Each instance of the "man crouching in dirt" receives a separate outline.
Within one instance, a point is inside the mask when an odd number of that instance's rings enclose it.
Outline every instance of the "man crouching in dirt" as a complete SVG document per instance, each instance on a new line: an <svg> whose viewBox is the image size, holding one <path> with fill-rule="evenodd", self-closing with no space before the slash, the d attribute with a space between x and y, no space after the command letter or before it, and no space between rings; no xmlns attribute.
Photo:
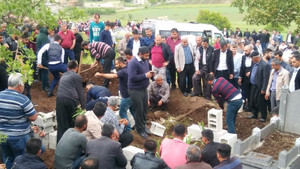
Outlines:
<svg viewBox="0 0 300 169"><path fill-rule="evenodd" d="M219 105L221 109L224 109L224 100L228 102L227 110L226 115L226 123L228 127L228 132L231 133L235 133L235 122L237 113L241 106L243 102L242 101L242 96L239 90L238 90L229 82L224 78L222 77L215 79L214 75L210 74L209 73L206 77L208 84L213 86L212 89L212 93Z"/></svg>

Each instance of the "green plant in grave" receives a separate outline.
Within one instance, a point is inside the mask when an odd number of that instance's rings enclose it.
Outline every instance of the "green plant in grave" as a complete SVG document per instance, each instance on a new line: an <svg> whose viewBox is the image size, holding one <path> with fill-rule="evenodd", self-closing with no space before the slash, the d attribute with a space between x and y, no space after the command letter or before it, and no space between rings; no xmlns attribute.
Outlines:
<svg viewBox="0 0 300 169"><path fill-rule="evenodd" d="M205 125L203 121L199 122L198 121L198 126L201 127L202 131L205 129Z"/></svg>
<svg viewBox="0 0 300 169"><path fill-rule="evenodd" d="M159 153L161 144L161 140L157 140L156 143L157 143L157 147L156 156L157 158L161 158Z"/></svg>
<svg viewBox="0 0 300 169"><path fill-rule="evenodd" d="M82 115L86 113L87 112L82 109L81 108L79 105L76 109L75 113L72 117L75 119L78 115Z"/></svg>

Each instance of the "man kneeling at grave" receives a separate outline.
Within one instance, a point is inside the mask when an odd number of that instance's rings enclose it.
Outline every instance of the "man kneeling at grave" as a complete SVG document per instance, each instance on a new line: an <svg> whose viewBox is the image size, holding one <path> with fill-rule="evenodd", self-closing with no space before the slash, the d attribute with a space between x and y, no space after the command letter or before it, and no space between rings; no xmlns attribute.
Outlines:
<svg viewBox="0 0 300 169"><path fill-rule="evenodd" d="M154 80L148 87L148 106L150 106L150 109L155 109L153 108L159 107L163 110L165 110L166 104L168 103L170 95L170 91L168 83L164 80L162 75L158 74L154 77L155 82Z"/></svg>
<svg viewBox="0 0 300 169"><path fill-rule="evenodd" d="M34 139L30 139L26 144L26 153L23 155L17 156L13 164L14 164L12 168L21 169L29 168L32 169L47 169L47 168L40 157L40 156L42 152L41 147L42 149L42 142L40 139L32 138Z"/></svg>
<svg viewBox="0 0 300 169"><path fill-rule="evenodd" d="M146 139L144 143L144 149L145 153L139 153L135 154L131 161L131 163L132 169L142 169L140 168L147 169L170 169L166 163L161 159L160 159L155 156L157 149L157 144L155 140L150 139ZM148 165L145 165L146 164Z"/></svg>
<svg viewBox="0 0 300 169"><path fill-rule="evenodd" d="M116 106L117 108L118 101L117 97L111 96L110 98L109 96L108 103L107 101L108 106L104 115L101 119L101 122L104 124L112 124L114 127L118 132L120 136L119 138L119 142L121 143L122 148L123 148L129 145L133 140L133 136L127 128L126 130L126 127L129 123L127 119L122 119L118 120L117 117L117 116L114 111L115 111Z"/></svg>
<svg viewBox="0 0 300 169"><path fill-rule="evenodd" d="M94 107L97 102L101 102L106 103L108 99L111 95L111 93L106 87L95 85L95 83L90 81L90 82L87 83L86 87L87 91L86 100L86 110L93 110Z"/></svg>

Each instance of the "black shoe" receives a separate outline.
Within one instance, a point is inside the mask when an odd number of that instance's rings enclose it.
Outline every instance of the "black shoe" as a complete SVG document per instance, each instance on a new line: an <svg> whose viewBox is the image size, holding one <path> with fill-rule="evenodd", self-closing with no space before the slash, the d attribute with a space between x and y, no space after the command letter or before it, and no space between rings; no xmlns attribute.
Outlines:
<svg viewBox="0 0 300 169"><path fill-rule="evenodd" d="M200 94L195 94L197 93L192 92L190 96L193 97L195 96L200 97Z"/></svg>
<svg viewBox="0 0 300 169"><path fill-rule="evenodd" d="M185 92L182 94L186 97L188 97L189 93Z"/></svg>
<svg viewBox="0 0 300 169"><path fill-rule="evenodd" d="M54 96L53 92L51 92L49 91L47 95L49 96L47 97L51 97Z"/></svg>
<svg viewBox="0 0 300 169"><path fill-rule="evenodd" d="M260 118L259 121L262 122L266 122L266 119Z"/></svg>
<svg viewBox="0 0 300 169"><path fill-rule="evenodd" d="M152 134L150 130L146 127L145 128L145 133L149 135L151 135Z"/></svg>
<svg viewBox="0 0 300 169"><path fill-rule="evenodd" d="M48 93L49 92L49 88L47 87L41 90L45 91L44 92Z"/></svg>
<svg viewBox="0 0 300 169"><path fill-rule="evenodd" d="M257 116L253 115L252 115L247 118L251 119L257 119Z"/></svg>
<svg viewBox="0 0 300 169"><path fill-rule="evenodd" d="M148 138L148 135L144 132L137 132L140 136L144 138Z"/></svg>

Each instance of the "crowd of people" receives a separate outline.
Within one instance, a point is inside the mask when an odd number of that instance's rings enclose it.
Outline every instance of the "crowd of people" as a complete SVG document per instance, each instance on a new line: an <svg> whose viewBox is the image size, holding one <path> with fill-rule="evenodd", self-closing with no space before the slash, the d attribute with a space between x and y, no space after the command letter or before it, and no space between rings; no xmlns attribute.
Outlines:
<svg viewBox="0 0 300 169"><path fill-rule="evenodd" d="M147 138L151 133L146 125L148 111L155 109L166 110L170 96L170 92L178 87L184 97L203 97L208 100L212 100L213 95L222 110L227 101L226 122L229 133L236 133L235 127L236 115L242 104L244 110L252 112L251 119L257 119L261 113L259 121L266 122L268 112L278 115L282 87L287 86L290 92L300 89L300 56L297 44L299 40L299 34L295 37L289 32L285 42L279 32L273 31L273 35L269 34L267 30L250 33L247 29L243 35L239 28L234 32L228 32L224 27L223 37L219 37L213 44L208 37L198 36L194 47L185 35L181 37L175 25L171 31L171 36L166 38L159 35L154 35L150 27L145 29L146 36L142 37L138 29L133 29L131 33L127 32L124 37L118 44L113 37L113 30L116 23L100 21L100 14L94 14L94 21L89 24L89 41L84 41L78 30L83 30L82 25L70 28L67 23L60 23L60 30L56 32L45 27L33 26L25 30L21 38L16 35L8 36L5 29L6 23L1 25L0 35L4 38L0 43L13 53L12 59L22 62L18 57L18 45L17 40L21 40L28 48L32 48L37 57L35 69L42 82L42 92L46 93L48 97L56 96L57 136L57 147L55 153L55 168L80 168L84 169L101 168L124 168L128 163L121 149L131 144L133 140L132 128L127 113L131 113L135 121L134 129L139 136L146 139L144 145L145 153L136 154L130 163L133 168L205 168L224 168L239 169L243 167L239 158L231 157L231 146L213 142L213 132L207 129L202 132L202 140L206 145L203 150L194 145L189 145L182 141L186 133L185 125L177 124L173 130L173 139L166 138L161 142L160 151L156 149L156 141ZM35 110L30 98L30 85L25 83L20 73L7 74L5 60L1 60L0 68L1 72L0 99L0 132L8 137L1 145L6 168L46 168L40 157L43 152L41 141L33 137L35 130L30 126L30 122L36 120L38 114ZM97 72L94 78L105 78L102 86L96 85L91 78L85 87L87 91L86 98L82 80L78 72L81 54L81 50L88 50L95 60L90 69L102 64L104 72ZM110 79L119 79L120 102L118 97L112 96L109 90ZM78 115L74 121L73 116L78 105L87 112L83 115ZM29 34L37 34L36 40L28 40ZM119 104L120 121L115 113ZM49 86L49 71L53 76L53 80ZM157 150L161 160L155 156ZM57 93L53 92L58 83ZM26 96L22 94L25 88ZM116 52L120 55L116 59Z"/></svg>

